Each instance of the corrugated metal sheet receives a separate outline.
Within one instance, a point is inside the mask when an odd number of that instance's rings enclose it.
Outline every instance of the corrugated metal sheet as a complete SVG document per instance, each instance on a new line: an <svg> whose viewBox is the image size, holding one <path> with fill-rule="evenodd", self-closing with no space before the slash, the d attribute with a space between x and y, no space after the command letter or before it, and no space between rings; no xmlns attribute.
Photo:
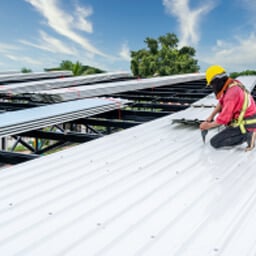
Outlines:
<svg viewBox="0 0 256 256"><path fill-rule="evenodd" d="M0 171L0 253L5 256L22 255L75 256L79 255L98 256L154 256L158 255L193 256L211 256L218 255L227 256L256 255L256 177L255 173L256 151L244 152L245 144L229 149L214 150L209 144L209 139L217 130L211 130L207 136L206 145L202 143L201 133L198 129L180 124L172 124L173 114L165 117L50 155L18 165ZM183 111L190 111L196 107Z"/></svg>
<svg viewBox="0 0 256 256"><path fill-rule="evenodd" d="M109 81L115 79L127 78L132 77L131 73L127 72L110 72L98 74L95 74L84 76L68 77L61 77L61 74L65 75L64 71L60 72L51 72L45 73L45 78L48 74L48 78L53 77L53 79L42 80L25 82L20 82L12 84L2 85L0 87L0 94L14 95L24 93L32 93L41 90L49 90L54 88L58 88L69 87L106 81ZM14 79L17 80L22 79L18 77L14 76ZM70 73L66 72L66 76ZM44 73L40 75L42 76L44 74ZM34 73L34 77L36 76ZM1 82L1 75L0 80ZM40 79L39 75L38 76Z"/></svg>
<svg viewBox="0 0 256 256"><path fill-rule="evenodd" d="M254 75L249 75L247 76L240 76L235 79L239 81L247 88L248 91L252 91L256 84L256 76Z"/></svg>
<svg viewBox="0 0 256 256"><path fill-rule="evenodd" d="M212 107L190 107L192 108L187 108L187 109L181 112L174 113L172 116L173 121L175 122L186 123L193 122L198 123L204 121L212 112L214 108Z"/></svg>
<svg viewBox="0 0 256 256"><path fill-rule="evenodd" d="M173 124L171 115L71 148L61 152L5 169L0 171L0 255L46 256L60 255L113 256L154 256L158 255L197 256L209 256L218 255L227 256L256 255L256 250L256 177L255 173L256 151L243 152L244 145L229 149L214 150L207 141L203 145L200 130L178 124ZM216 131L210 131L207 138L212 136Z"/></svg>
<svg viewBox="0 0 256 256"><path fill-rule="evenodd" d="M61 72L55 74L55 72L51 75L51 71L47 80L43 80L24 82L20 82L12 84L0 85L0 94L5 95L5 94L10 95L14 95L22 93L31 93L42 90L49 90L54 88L58 88L69 87L87 84L96 83L104 81L109 81L115 79L132 77L129 72L123 72L110 72L106 73L89 75L85 76L65 77L61 77ZM19 80L15 75L14 79ZM52 77L54 79L49 79ZM54 77L59 77L55 79ZM62 70L63 76L64 74ZM1 75L0 78L1 80Z"/></svg>
<svg viewBox="0 0 256 256"><path fill-rule="evenodd" d="M192 102L192 106L197 107L214 107L216 106L218 101L217 100L214 94L215 93L212 93L203 98L193 103Z"/></svg>
<svg viewBox="0 0 256 256"><path fill-rule="evenodd" d="M9 112L1 113L0 116L0 137L11 135L23 132L66 122L102 113L121 108L130 101L122 99L102 98L92 98L90 99L86 99L54 104L50 105L35 107L27 109Z"/></svg>
<svg viewBox="0 0 256 256"><path fill-rule="evenodd" d="M22 73L10 72L4 73L0 73L0 82L13 81L20 81L30 79L38 79L56 77L67 76L71 76L73 75L72 71L53 71L49 72L36 72Z"/></svg>
<svg viewBox="0 0 256 256"><path fill-rule="evenodd" d="M55 102L71 100L79 98L94 97L94 96L105 95L116 93L131 91L147 88L153 88L162 86L167 85L176 84L181 82L194 81L204 79L204 74L183 74L181 75L175 75L162 77L158 77L145 79L139 79L128 81L105 83L91 85L60 89L47 90L28 93L25 95L30 97L32 101L47 102Z"/></svg>

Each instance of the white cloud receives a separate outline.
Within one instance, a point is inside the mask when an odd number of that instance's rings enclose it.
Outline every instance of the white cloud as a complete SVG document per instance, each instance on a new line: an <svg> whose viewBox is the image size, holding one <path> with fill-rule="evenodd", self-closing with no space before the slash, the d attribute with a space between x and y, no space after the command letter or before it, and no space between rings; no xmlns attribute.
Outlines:
<svg viewBox="0 0 256 256"><path fill-rule="evenodd" d="M93 32L93 28L92 23L85 19L93 13L93 11L91 7L87 7L87 8L79 6L76 6L76 13L77 13L76 17L76 21L74 25L75 27L76 28L86 32L91 33Z"/></svg>
<svg viewBox="0 0 256 256"><path fill-rule="evenodd" d="M20 56L14 55L16 56L9 54L4 55L9 59L13 61L18 62L30 64L35 65L41 65L42 63L40 61L36 60L33 58L28 57L24 56Z"/></svg>
<svg viewBox="0 0 256 256"><path fill-rule="evenodd" d="M200 57L201 61L211 64L219 64L226 67L227 70L234 71L242 71L248 69L256 69L255 61L256 57L256 33L252 33L246 38L236 37L231 42L227 41L217 40L216 45L212 50L212 52L206 54Z"/></svg>
<svg viewBox="0 0 256 256"><path fill-rule="evenodd" d="M76 12L72 15L70 10L68 13L61 9L58 5L58 0L25 0L29 3L47 20L47 25L55 31L61 35L64 36L78 44L91 53L102 56L106 57L108 56L93 46L86 38L75 31L75 29L82 30L88 32L92 32L92 24L85 19L92 14L92 8L78 7L76 8Z"/></svg>
<svg viewBox="0 0 256 256"><path fill-rule="evenodd" d="M72 55L77 55L77 51L67 46L61 41L55 38L50 36L46 33L42 31L40 31L40 41L37 43L33 43L29 42L26 40L20 40L20 42L26 45L30 46L47 51L54 53L60 53Z"/></svg>
<svg viewBox="0 0 256 256"><path fill-rule="evenodd" d="M194 45L198 43L200 39L200 36L199 25L203 15L206 15L209 11L213 9L214 6L212 1L207 1L201 6L194 10L190 9L189 4L189 0L163 0L163 4L165 8L167 13L177 17L180 29L180 41L179 45L181 46L188 45Z"/></svg>
<svg viewBox="0 0 256 256"><path fill-rule="evenodd" d="M124 43L122 46L121 50L119 54L121 57L123 59L127 61L130 61L131 60L130 53L130 49L128 47L127 43Z"/></svg>
<svg viewBox="0 0 256 256"><path fill-rule="evenodd" d="M20 56L16 53L22 51L22 48L15 46L17 45L5 44L1 43L0 46L0 48L1 56L5 58L4 66L7 70L9 66L12 66L13 68L13 63L14 61L15 65L18 65L18 62L21 66L28 65L35 65L37 66L42 65L42 61L41 63L38 59L27 57L29 56L23 56L25 55ZM12 64L8 63L8 60L11 61ZM0 64L1 66L2 64L2 63ZM11 69L13 69L12 67Z"/></svg>
<svg viewBox="0 0 256 256"><path fill-rule="evenodd" d="M1 53L5 53L11 51L20 49L17 47L18 46L8 44L0 43L0 51Z"/></svg>

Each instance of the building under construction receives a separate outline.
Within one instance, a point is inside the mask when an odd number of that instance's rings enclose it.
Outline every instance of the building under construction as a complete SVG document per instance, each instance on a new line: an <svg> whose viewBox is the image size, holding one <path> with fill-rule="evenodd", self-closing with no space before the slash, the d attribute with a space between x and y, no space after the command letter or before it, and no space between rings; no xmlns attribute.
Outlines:
<svg viewBox="0 0 256 256"><path fill-rule="evenodd" d="M138 79L125 72L116 72L77 78L69 72L46 72L36 74L9 73L0 75L1 84L0 89L0 134L1 142L0 161L2 165L0 172L0 254L7 256L22 255L26 256L33 255L140 256L176 255L181 256L209 256L218 255L227 256L256 255L255 229L256 193L255 157L256 151L244 152L245 144L228 150L224 149L216 150L210 146L209 140L218 130L210 130L204 145L198 124L205 119L217 103L210 89L206 87L204 74L189 74L143 79ZM256 81L256 76L247 76L238 78L254 96ZM21 152L16 149L21 145L27 151Z"/></svg>

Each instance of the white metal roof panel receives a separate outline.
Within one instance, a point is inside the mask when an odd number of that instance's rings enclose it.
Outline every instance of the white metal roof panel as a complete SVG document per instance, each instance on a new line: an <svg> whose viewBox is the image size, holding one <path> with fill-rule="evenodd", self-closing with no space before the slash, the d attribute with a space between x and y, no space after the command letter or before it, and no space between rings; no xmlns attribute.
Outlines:
<svg viewBox="0 0 256 256"><path fill-rule="evenodd" d="M198 107L214 107L216 106L218 102L216 98L214 93L212 93L203 98L191 104L191 106Z"/></svg>
<svg viewBox="0 0 256 256"><path fill-rule="evenodd" d="M152 88L184 82L193 81L204 79L204 74L196 74L191 74L173 75L169 76L159 77L143 79L139 79L127 81L121 81L117 82L105 83L83 86L74 87L70 88L63 88L59 89L45 90L34 92L28 93L31 99L35 101L46 102L55 102L71 100L79 98L94 97L94 96L105 95L122 92L131 91L147 88Z"/></svg>
<svg viewBox="0 0 256 256"><path fill-rule="evenodd" d="M214 134L215 130L210 131L205 145L202 141L199 129L172 123L172 119L170 115L66 150L12 167L0 171L0 251L2 255L38 255L64 255L145 256L167 255L188 256L209 256L218 255L227 256L256 255L256 223L255 219L256 199L255 151L244 153L244 145L229 149L214 150L209 144L208 138Z"/></svg>
<svg viewBox="0 0 256 256"><path fill-rule="evenodd" d="M184 110L185 111L181 111L174 113L171 118L177 122L184 122L188 121L199 122L203 121L211 114L214 109L214 107L191 107Z"/></svg>
<svg viewBox="0 0 256 256"><path fill-rule="evenodd" d="M245 76L240 76L235 79L239 81L247 88L248 91L252 91L256 84L256 75L243 75Z"/></svg>
<svg viewBox="0 0 256 256"><path fill-rule="evenodd" d="M0 86L0 94L6 94L10 95L14 94L34 92L40 90L48 90L54 88L70 87L75 86L111 80L114 79L132 77L131 73L127 72L123 72L119 71L88 75L84 76L68 77L61 77L61 74L65 75L64 71L60 72L45 72L45 77L49 73L48 77L53 77L53 79L41 80L37 81L21 82L10 84ZM21 79L20 76L14 76L14 79L18 80ZM1 82L1 75L0 80Z"/></svg>
<svg viewBox="0 0 256 256"><path fill-rule="evenodd" d="M4 73L0 73L0 82L5 82L10 80L14 81L18 81L22 80L31 79L37 78L38 79L64 76L71 76L73 75L72 71L50 71L48 72L38 72L20 73L12 72Z"/></svg>
<svg viewBox="0 0 256 256"><path fill-rule="evenodd" d="M89 116L94 115L112 110L121 108L130 101L122 99L102 98L91 98L87 99L73 101L42 106L26 109L9 112L5 112L0 114L0 138L4 136L16 134L20 132L23 132L53 125L66 122L80 118L84 118Z"/></svg>

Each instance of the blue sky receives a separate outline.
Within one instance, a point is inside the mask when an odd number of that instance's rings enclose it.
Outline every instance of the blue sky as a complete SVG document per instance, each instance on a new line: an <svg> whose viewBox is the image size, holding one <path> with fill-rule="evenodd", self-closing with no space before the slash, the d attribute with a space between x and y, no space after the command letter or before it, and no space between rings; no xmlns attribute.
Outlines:
<svg viewBox="0 0 256 256"><path fill-rule="evenodd" d="M186 45L196 48L196 54L202 73L210 64L219 64L225 67L228 72L256 69L256 0L250 0L105 0L1 0L0 5L0 71L13 70L20 70L24 67L37 71L41 71L45 68L56 67L64 60L79 61L85 65L89 65L109 71L130 70L130 61L129 54L130 50L136 51L146 47L144 40L147 37L157 38L168 33L175 33L179 39L179 47Z"/></svg>

